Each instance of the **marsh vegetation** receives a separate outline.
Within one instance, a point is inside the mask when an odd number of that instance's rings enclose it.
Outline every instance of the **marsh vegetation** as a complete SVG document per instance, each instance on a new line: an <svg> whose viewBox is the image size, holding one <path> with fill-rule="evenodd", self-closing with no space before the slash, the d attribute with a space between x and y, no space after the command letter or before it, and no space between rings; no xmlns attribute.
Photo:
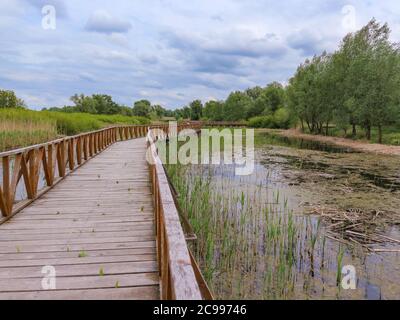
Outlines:
<svg viewBox="0 0 400 320"><path fill-rule="evenodd" d="M293 139L285 139L258 131L256 135L256 171L250 176L235 176L234 165L166 165L167 171L179 195L179 204L191 223L198 239L190 245L216 298L229 299L357 299L377 299L398 298L400 293L400 261L399 244L395 240L399 238L400 177L398 173L398 158L353 152L351 149ZM354 265L357 272L357 290L345 290L341 287L342 269L346 265Z"/></svg>
<svg viewBox="0 0 400 320"><path fill-rule="evenodd" d="M70 135L96 130L112 125L125 124L145 124L150 122L147 118L118 115L95 115L84 113L72 113L41 111L34 111L21 108L0 108L0 151L3 151L20 147L46 142L61 136Z"/></svg>

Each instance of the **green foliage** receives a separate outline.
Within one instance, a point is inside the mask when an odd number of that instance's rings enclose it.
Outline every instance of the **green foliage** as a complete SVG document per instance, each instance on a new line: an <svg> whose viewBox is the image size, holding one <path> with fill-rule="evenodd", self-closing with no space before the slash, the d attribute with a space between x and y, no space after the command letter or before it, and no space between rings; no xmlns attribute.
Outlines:
<svg viewBox="0 0 400 320"><path fill-rule="evenodd" d="M223 102L219 101L208 101L204 106L203 113L203 117L209 120L216 121L221 121L224 119L223 116L223 111L224 106Z"/></svg>
<svg viewBox="0 0 400 320"><path fill-rule="evenodd" d="M273 118L271 115L266 115L268 116L259 116L253 117L248 120L248 125L249 127L258 128L272 128L274 127L274 123Z"/></svg>
<svg viewBox="0 0 400 320"><path fill-rule="evenodd" d="M151 110L151 103L147 100L139 100L141 101L136 101L134 104L133 111L134 116L149 117Z"/></svg>
<svg viewBox="0 0 400 320"><path fill-rule="evenodd" d="M91 96L86 96L82 94L78 95L76 94L71 97L71 101L75 103L75 107L65 107L66 111L73 112L87 113L96 114L117 114L122 112L122 108L118 104L113 101L111 96L102 94L95 94Z"/></svg>
<svg viewBox="0 0 400 320"><path fill-rule="evenodd" d="M267 86L260 97L265 103L264 113L273 113L285 104L285 90L281 84L276 82L273 82Z"/></svg>
<svg viewBox="0 0 400 320"><path fill-rule="evenodd" d="M223 116L224 120L229 121L237 121L242 120L247 118L248 111L251 109L253 103L251 98L243 92L237 91L232 93L231 93L225 102L223 110Z"/></svg>
<svg viewBox="0 0 400 320"><path fill-rule="evenodd" d="M378 141L383 142L383 127L399 122L400 108L400 53L400 46L389 41L390 30L387 24L381 25L373 18L367 25L357 32L349 34L344 38L338 51L333 54L324 53L320 56L316 56L311 60L306 60L298 69L287 88L288 106L301 122L303 130L306 125L308 130L313 133L328 133L329 123L333 122L347 135L348 126L352 126L352 136L357 137L357 127L364 128L366 138L370 140L372 136L372 127L376 127L378 131Z"/></svg>
<svg viewBox="0 0 400 320"><path fill-rule="evenodd" d="M25 105L24 101L18 98L17 97L13 91L7 90L0 90L0 109L3 108L21 108L25 107Z"/></svg>
<svg viewBox="0 0 400 320"><path fill-rule="evenodd" d="M276 110L273 116L273 121L275 125L276 128L280 128L285 129L289 128L290 124L290 116L289 111L285 108L281 108Z"/></svg>
<svg viewBox="0 0 400 320"><path fill-rule="evenodd" d="M248 120L248 126L255 128L268 128L285 129L289 128L290 124L290 116L289 111L285 108L281 108L277 110L276 110L274 114L253 117Z"/></svg>
<svg viewBox="0 0 400 320"><path fill-rule="evenodd" d="M96 130L108 126L120 124L132 125L137 124L149 124L149 119L141 117L129 117L121 115L95 115L84 113L73 113L42 111L36 111L24 109L13 109L0 109L0 150L6 150L39 143L54 139L61 135L73 135L84 132Z"/></svg>
<svg viewBox="0 0 400 320"><path fill-rule="evenodd" d="M190 108L190 119L193 120L200 120L200 119L202 116L203 106L201 101L199 100L195 100L191 102L189 106Z"/></svg>

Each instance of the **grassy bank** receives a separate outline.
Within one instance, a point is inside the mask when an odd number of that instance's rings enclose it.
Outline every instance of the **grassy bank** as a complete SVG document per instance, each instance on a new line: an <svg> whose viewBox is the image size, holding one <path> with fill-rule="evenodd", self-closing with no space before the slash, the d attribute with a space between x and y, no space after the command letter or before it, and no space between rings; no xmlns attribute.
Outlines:
<svg viewBox="0 0 400 320"><path fill-rule="evenodd" d="M328 132L328 136L351 139L356 140L367 141L373 143L378 143L379 140L377 128L371 128L371 140L367 140L366 135L362 127L356 126L357 132L355 137L352 136L352 128L348 126L346 133L341 129L333 125L329 128ZM396 126L383 127L382 144L400 146L400 127ZM312 134L308 129L304 129L304 133L308 134Z"/></svg>
<svg viewBox="0 0 400 320"><path fill-rule="evenodd" d="M382 143L389 145L400 145L400 127L394 126L389 127L384 127L383 130ZM331 127L328 134L337 137L342 137L352 139L352 133L351 128L348 129L346 134L344 134L344 131L339 129L335 127ZM355 139L360 140L367 140L364 130L360 127L357 127L357 134ZM370 143L378 143L378 130L375 128L371 128L371 138Z"/></svg>
<svg viewBox="0 0 400 320"><path fill-rule="evenodd" d="M150 120L140 117L131 117L119 115L96 115L81 113L71 113L40 111L36 111L21 109L0 109L0 151L3 151L39 143L54 139L61 136L70 135L96 130L112 125L125 124L133 125L134 124L146 124Z"/></svg>

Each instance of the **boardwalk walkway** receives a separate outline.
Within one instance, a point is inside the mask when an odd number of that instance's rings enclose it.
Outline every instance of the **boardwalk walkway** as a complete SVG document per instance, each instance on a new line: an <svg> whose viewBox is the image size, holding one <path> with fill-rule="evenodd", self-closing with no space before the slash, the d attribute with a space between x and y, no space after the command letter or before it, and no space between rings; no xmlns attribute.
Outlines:
<svg viewBox="0 0 400 320"><path fill-rule="evenodd" d="M148 167L145 157L146 143L144 137L115 143L67 177L47 193L0 226L0 299L12 299L16 298L29 299L41 298L46 299L154 299L160 298L154 222L154 213ZM42 288L43 278L47 275L42 273L42 268L47 265L54 266L56 273L56 290L49 291Z"/></svg>

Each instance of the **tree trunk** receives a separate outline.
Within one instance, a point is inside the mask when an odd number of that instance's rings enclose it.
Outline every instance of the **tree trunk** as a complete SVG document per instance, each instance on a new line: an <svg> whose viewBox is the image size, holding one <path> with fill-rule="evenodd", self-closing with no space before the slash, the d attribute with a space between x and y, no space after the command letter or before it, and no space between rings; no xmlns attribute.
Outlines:
<svg viewBox="0 0 400 320"><path fill-rule="evenodd" d="M352 126L352 137L355 138L356 138L357 134L356 128L356 124L353 123Z"/></svg>
<svg viewBox="0 0 400 320"><path fill-rule="evenodd" d="M327 137L329 134L329 120L328 122L327 120L325 129L326 133L325 131Z"/></svg>
<svg viewBox="0 0 400 320"><path fill-rule="evenodd" d="M308 128L311 134L313 130L310 123L308 121L306 122L308 127Z"/></svg>
<svg viewBox="0 0 400 320"><path fill-rule="evenodd" d="M382 144L382 137L383 139L382 134L382 126L380 125L378 125L378 143Z"/></svg>
<svg viewBox="0 0 400 320"><path fill-rule="evenodd" d="M366 136L367 140L371 140L371 126L369 125L367 125L365 131L366 129Z"/></svg>

